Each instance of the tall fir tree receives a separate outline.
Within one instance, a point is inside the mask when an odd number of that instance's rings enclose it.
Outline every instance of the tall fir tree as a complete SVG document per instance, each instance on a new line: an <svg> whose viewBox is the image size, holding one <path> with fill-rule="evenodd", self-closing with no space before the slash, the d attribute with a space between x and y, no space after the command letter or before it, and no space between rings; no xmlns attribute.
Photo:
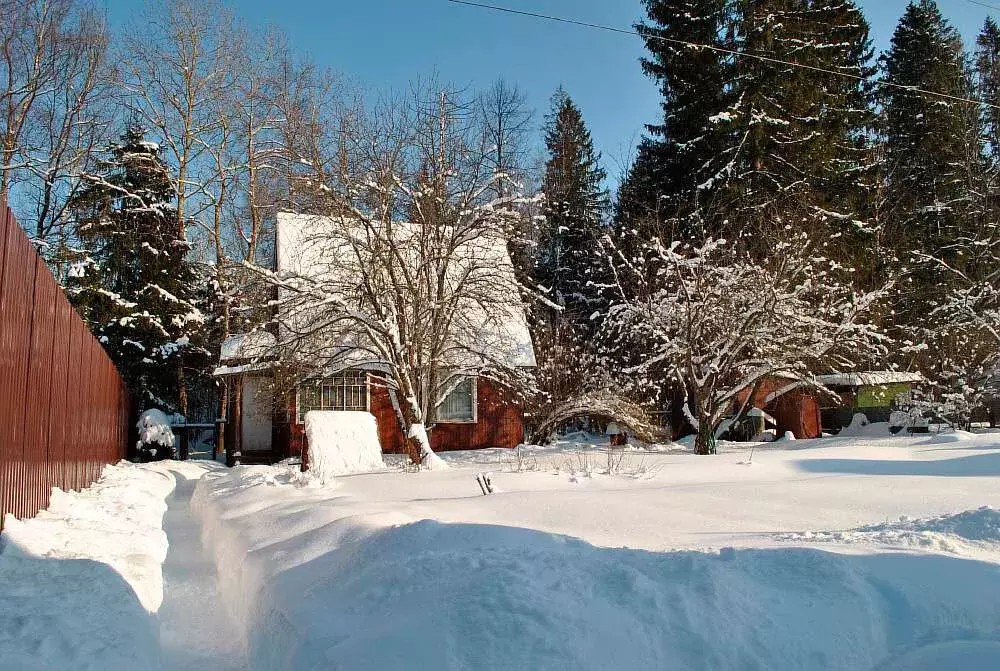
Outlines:
<svg viewBox="0 0 1000 671"><path fill-rule="evenodd" d="M600 322L593 316L604 309L603 287L609 283L601 241L610 204L604 185L606 177L581 112L566 92L561 88L553 95L551 111L546 117L545 135L547 156L542 182L542 219L529 280L548 298L547 302L536 301L529 318L537 359L535 378L539 393L535 400L533 418L545 417L562 403L594 390L600 377L593 346L593 336Z"/></svg>
<svg viewBox="0 0 1000 671"><path fill-rule="evenodd" d="M717 50L687 46L677 41L723 48L728 47L724 34L728 15L726 0L644 0L648 21L637 24L636 29L643 36L649 55L641 60L643 71L657 82L661 96L662 120L646 126L649 136L639 144L635 161L618 193L616 219L628 228L646 232L641 237L683 238L701 233L697 219L700 186L723 168L723 137L714 131L715 115L730 104L731 92L726 85L730 66L726 54Z"/></svg>
<svg viewBox="0 0 1000 671"><path fill-rule="evenodd" d="M175 186L157 144L146 140L142 129L130 126L101 163L99 173L86 178L86 184L70 204L81 248L69 272L67 288L75 307L104 346L139 403L145 408L157 407L171 411L186 412L185 388L207 366L207 352L201 345L206 321L199 307L200 298L207 292L207 285L188 258L190 242L178 238L175 204Z"/></svg>
<svg viewBox="0 0 1000 671"><path fill-rule="evenodd" d="M646 0L648 22L638 25L651 55L643 61L644 70L660 84L664 122L647 127L651 135L640 145L638 157L619 193L618 218L629 229L639 229L636 204L661 222L659 236L677 240L743 236L764 253L787 226L815 228L824 235L843 233L844 221L854 225L866 215L865 189L874 184L870 141L873 118L867 79L873 72L868 24L854 2L834 0ZM834 75L776 62L737 56L738 51L849 75ZM714 48L683 46L680 41Z"/></svg>
<svg viewBox="0 0 1000 671"><path fill-rule="evenodd" d="M995 170L1000 159L1000 27L992 17L988 17L977 39L977 49L975 61L979 96L984 105L982 123L983 137L987 145L991 168Z"/></svg>
<svg viewBox="0 0 1000 671"><path fill-rule="evenodd" d="M962 42L958 32L945 20L934 0L919 0L908 5L895 31L883 65L885 80L908 88L886 87L882 89L884 152L887 200L892 204L887 216L884 236L904 252L904 265L912 249L933 255L951 256L952 241L962 233L970 217L980 206L975 196L982 166L978 106L966 102L925 95L914 88L966 99L973 98L974 92ZM918 296L935 283L927 277L922 286L913 285Z"/></svg>
<svg viewBox="0 0 1000 671"><path fill-rule="evenodd" d="M585 124L581 112L566 92L560 88L553 97L551 111L547 118L545 137L548 156L542 185L545 222L540 241L535 277L536 282L548 290L551 301L562 308L555 321L573 323L587 330L590 316L600 304L599 288L603 258L597 249L609 205L608 193L603 185L607 175L600 165L600 155L595 151L590 133Z"/></svg>

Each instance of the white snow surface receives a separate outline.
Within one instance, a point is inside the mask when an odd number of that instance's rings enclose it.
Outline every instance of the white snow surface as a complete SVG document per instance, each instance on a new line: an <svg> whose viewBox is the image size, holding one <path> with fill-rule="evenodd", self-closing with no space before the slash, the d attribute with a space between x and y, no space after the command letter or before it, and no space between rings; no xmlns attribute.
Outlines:
<svg viewBox="0 0 1000 671"><path fill-rule="evenodd" d="M160 462L138 465L126 462L106 467L98 481L82 492L53 490L50 507L24 522L7 515L0 543L0 669L126 671L204 668L225 670L245 668L237 636L226 628L229 622L215 592L217 581L213 562L205 560L200 544L200 527L191 518L187 503L194 484L206 471L222 467L209 462Z"/></svg>
<svg viewBox="0 0 1000 671"><path fill-rule="evenodd" d="M0 547L0 669L563 669L849 669L899 671L996 669L1000 650L1000 433L945 432L919 436L881 434L750 445L720 442L718 456L698 457L677 444L608 450L604 436L534 447L443 453L448 470L412 472L396 456L379 472L337 476L337 488L318 487L291 466L225 468L205 461L108 466L99 482L83 492L54 492L52 507L27 522L8 518ZM494 494L482 496L475 475L491 472Z"/></svg>
<svg viewBox="0 0 1000 671"><path fill-rule="evenodd" d="M697 457L677 446L609 452L586 444L441 454L452 468L441 472L394 472L341 476L336 491L305 486L289 467L245 467L207 475L198 483L193 504L220 573L221 594L248 650L251 669L512 669L920 669L931 668L994 669L1000 645L1000 536L993 504L1000 500L1000 435L957 435L951 443L934 436L888 436L805 440L752 446L721 443L718 457ZM481 496L474 475L492 470L495 495ZM948 543L913 542L930 533Z"/></svg>
<svg viewBox="0 0 1000 671"><path fill-rule="evenodd" d="M174 487L174 479L159 466L137 466L124 462L105 468L100 479L92 487L76 493L53 489L50 506L32 519L21 521L7 515L0 543L0 669L79 669L112 670L151 669L159 667L156 623L153 615L162 601L161 565L167 553L167 539L160 526L166 506L164 500Z"/></svg>
<svg viewBox="0 0 1000 671"><path fill-rule="evenodd" d="M308 411L305 416L305 430L308 444L310 477L325 485L332 484L337 476L383 470L385 466L378 437L376 419L371 413L362 411Z"/></svg>

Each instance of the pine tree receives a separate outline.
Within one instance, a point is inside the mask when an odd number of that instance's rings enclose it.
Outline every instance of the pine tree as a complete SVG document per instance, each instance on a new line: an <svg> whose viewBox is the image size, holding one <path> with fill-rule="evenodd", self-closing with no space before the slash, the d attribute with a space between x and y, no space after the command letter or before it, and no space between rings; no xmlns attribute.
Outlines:
<svg viewBox="0 0 1000 671"><path fill-rule="evenodd" d="M649 24L639 24L651 56L643 62L644 70L660 84L664 121L647 127L651 134L640 146L638 156L619 194L618 221L626 228L642 231L642 216L658 220L659 238L682 240L741 236L764 254L788 226L811 229L829 237L865 215L864 182L872 183L872 152L868 145L873 119L866 80L872 73L868 23L851 0L646 0ZM732 53L763 54L774 59L850 75L845 77L754 58L736 56ZM677 41L717 48L682 47Z"/></svg>
<svg viewBox="0 0 1000 671"><path fill-rule="evenodd" d="M197 303L203 282L188 258L190 243L177 237L174 183L155 143L145 140L142 129L130 127L101 163L99 174L85 178L87 182L70 204L76 223L76 237L84 248L79 251L69 273L67 288L78 311L100 340L142 406L185 412L185 379L205 368L207 352L200 346L205 320Z"/></svg>
<svg viewBox="0 0 1000 671"><path fill-rule="evenodd" d="M542 232L535 280L549 290L552 302L564 308L557 321L574 323L586 330L591 315L600 304L598 288L602 258L597 249L605 215L609 207L608 195L603 185L606 174L599 164L600 156L594 149L592 140L579 109L565 91L560 88L553 97L551 114L547 116L546 143L548 154L543 182L545 226Z"/></svg>
<svg viewBox="0 0 1000 671"><path fill-rule="evenodd" d="M644 39L649 55L641 61L644 72L658 83L662 99L663 116L660 123L647 125L650 136L641 141L635 161L618 195L616 218L630 228L650 230L643 238L658 234L680 239L699 232L694 215L701 191L705 190L709 178L724 168L723 137L714 131L718 113L729 105L731 94L726 85L730 64L721 51L685 46L678 41L725 48L727 0L644 0L648 21L635 26Z"/></svg>
<svg viewBox="0 0 1000 671"><path fill-rule="evenodd" d="M981 100L985 103L982 122L984 139L987 143L993 169L995 170L1000 158L1000 26L989 16L977 40L976 69L978 77L978 93Z"/></svg>
<svg viewBox="0 0 1000 671"><path fill-rule="evenodd" d="M972 98L973 91L962 42L957 32L944 18L933 0L921 0L909 4L896 29L884 62L884 76L886 80L912 89L889 87L883 89L883 137L888 202L892 203L885 236L905 251L918 250L928 254L949 256L950 241L961 234L970 213L979 207L973 196L981 165L978 110L975 105L924 95L914 88L962 98Z"/></svg>

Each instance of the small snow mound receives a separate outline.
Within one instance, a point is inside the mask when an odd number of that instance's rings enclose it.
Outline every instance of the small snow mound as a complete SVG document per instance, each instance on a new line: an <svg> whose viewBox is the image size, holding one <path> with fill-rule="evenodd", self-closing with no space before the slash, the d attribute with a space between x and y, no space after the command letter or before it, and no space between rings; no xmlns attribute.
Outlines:
<svg viewBox="0 0 1000 671"><path fill-rule="evenodd" d="M424 456L423 461L421 465L424 469L432 471L438 471L449 470L450 466L438 455L434 452L430 452Z"/></svg>
<svg viewBox="0 0 1000 671"><path fill-rule="evenodd" d="M171 421L167 414L160 410L154 408L144 411L137 422L137 428L139 432L139 445L160 445L166 447L173 447L175 438L171 428Z"/></svg>
<svg viewBox="0 0 1000 671"><path fill-rule="evenodd" d="M844 428L838 433L838 437L890 437L889 422L870 422L868 418L862 413L856 413L853 417L850 425Z"/></svg>
<svg viewBox="0 0 1000 671"><path fill-rule="evenodd" d="M913 519L905 515L900 516L897 521L859 527L854 530L822 532L803 532L778 535L779 540L795 541L808 540L812 541L857 544L869 544L926 548L958 553L962 546L975 545L1000 545L1000 512L988 506L977 509L933 518Z"/></svg>
<svg viewBox="0 0 1000 671"><path fill-rule="evenodd" d="M367 412L337 411L309 411L304 418L309 454L309 470L313 478L324 484L331 484L336 476L368 472L385 469L378 437L375 417Z"/></svg>
<svg viewBox="0 0 1000 671"><path fill-rule="evenodd" d="M788 441L792 441L796 440L796 436L795 435L792 431L789 430L785 430L783 438Z"/></svg>
<svg viewBox="0 0 1000 671"><path fill-rule="evenodd" d="M934 436L926 441L925 444L944 444L962 442L976 439L976 434L957 429L951 432L939 434Z"/></svg>

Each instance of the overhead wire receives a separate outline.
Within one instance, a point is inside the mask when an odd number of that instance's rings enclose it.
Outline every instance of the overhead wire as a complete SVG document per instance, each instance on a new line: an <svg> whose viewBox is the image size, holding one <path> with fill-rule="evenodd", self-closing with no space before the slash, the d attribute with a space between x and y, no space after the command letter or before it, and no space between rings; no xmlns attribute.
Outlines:
<svg viewBox="0 0 1000 671"><path fill-rule="evenodd" d="M792 61L788 61L761 54L750 53L653 34L644 34L639 31L574 19L469 0L445 0L449 3L576 26L650 39L683 46L694 49L703 49L725 54L740 58L752 59L773 64L782 65L870 83L875 86L903 90L913 93L968 104L981 105L995 109L1000 109L1000 105L988 103L982 101L897 83L886 80L869 80L862 76Z"/></svg>
<svg viewBox="0 0 1000 671"><path fill-rule="evenodd" d="M979 0L965 0L970 4L971 4L986 8L1000 11L1000 6L986 3Z"/></svg>

